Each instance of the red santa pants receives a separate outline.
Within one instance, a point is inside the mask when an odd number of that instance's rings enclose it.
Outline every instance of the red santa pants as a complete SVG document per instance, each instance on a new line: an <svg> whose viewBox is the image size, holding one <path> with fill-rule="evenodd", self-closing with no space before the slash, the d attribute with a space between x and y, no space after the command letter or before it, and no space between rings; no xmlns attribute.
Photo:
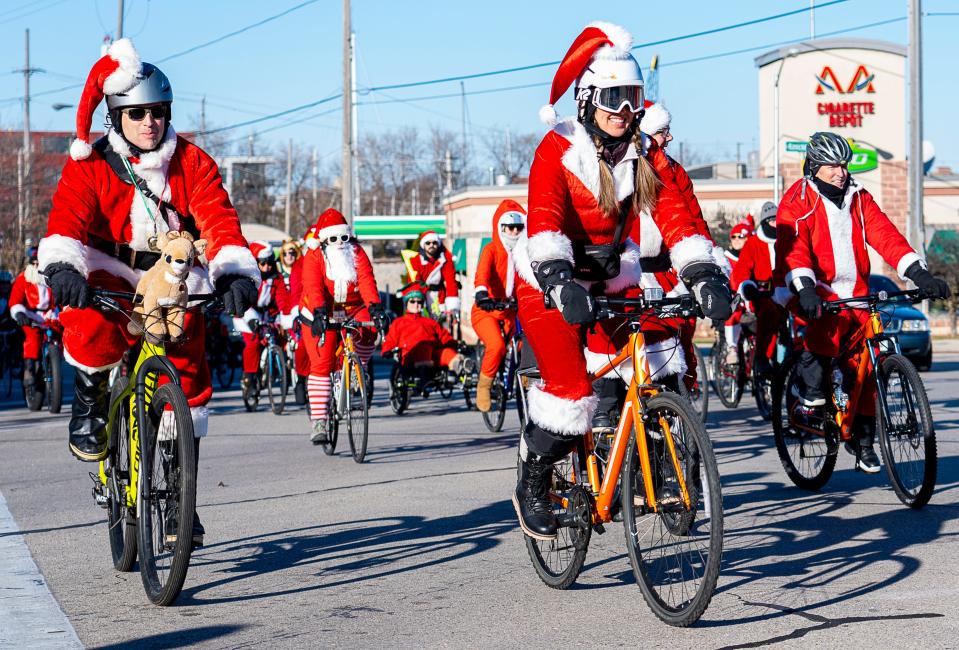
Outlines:
<svg viewBox="0 0 959 650"><path fill-rule="evenodd" d="M249 333L243 332L244 345L243 356L243 373L256 373L259 368L259 361L262 350L262 346L260 338L257 333Z"/></svg>
<svg viewBox="0 0 959 650"><path fill-rule="evenodd" d="M686 320L677 318L663 319L651 316L642 321L641 329L644 337L646 354L652 378L657 379L673 375L680 375L686 372L688 360L692 353L687 351L686 346L682 340L683 329L688 327ZM612 360L623 346L627 345L631 330L623 319L609 319L598 322L586 336L587 349L586 353L587 367L590 372L595 372ZM627 384L632 378L632 362L628 360L617 368L616 374L610 374L606 377L620 376ZM688 342L691 346L691 335Z"/></svg>
<svg viewBox="0 0 959 650"><path fill-rule="evenodd" d="M753 303L756 319L756 346L757 354L764 354L767 359L774 359L776 354L776 346L779 329L786 316L785 310L769 298L761 298Z"/></svg>
<svg viewBox="0 0 959 650"><path fill-rule="evenodd" d="M42 329L29 326L22 327L24 336L23 349L23 358L36 360L40 359L44 335Z"/></svg>
<svg viewBox="0 0 959 650"><path fill-rule="evenodd" d="M503 336L510 337L514 329L514 319L512 314L503 312L487 312L474 306L471 312L472 327L484 346L484 354L480 370L481 374L491 378L495 376L506 354L506 343ZM500 322L503 326L503 334L500 329Z"/></svg>
<svg viewBox="0 0 959 650"><path fill-rule="evenodd" d="M584 327L567 323L558 309L545 309L543 292L522 280L518 280L516 290L519 307L518 314L526 337L534 352L542 382L531 386L528 397L529 415L533 423L546 431L565 436L583 435L590 427L597 400L587 373L586 359L584 353Z"/></svg>
<svg viewBox="0 0 959 650"><path fill-rule="evenodd" d="M135 344L139 338L130 334L127 329L128 320L124 315L104 312L97 308L91 307L81 309L67 308L61 313L60 320L63 327L63 341L66 360L72 365L86 372L95 372L111 368L120 362L123 354ZM205 328L203 316L194 310L187 310L184 323L184 339L178 344L166 344L166 354L180 375L181 385L191 407L205 405L213 395L209 369L205 353ZM134 290L126 281L102 271L93 271L87 280L92 287L118 291Z"/></svg>
<svg viewBox="0 0 959 650"><path fill-rule="evenodd" d="M868 313L862 310L846 310L835 314L823 314L820 318L811 320L806 327L804 338L805 348L818 356L828 359L839 358L841 350L846 350L849 343L854 343L850 352L844 355L846 364L844 368L846 390L851 394L858 367L858 355L862 348L863 339L859 334L861 328L868 319ZM857 413L868 416L875 416L876 385L872 373L866 373L858 404Z"/></svg>
<svg viewBox="0 0 959 650"><path fill-rule="evenodd" d="M301 347L305 348L310 360L309 375L328 375L336 369L337 354L341 339L338 331L328 331L321 345L319 337L314 336L310 328L305 325L301 329ZM361 328L358 335L354 334L354 345L358 355L365 366L373 352L376 335L375 329ZM371 317L366 307L362 307L350 314L358 321L370 321Z"/></svg>

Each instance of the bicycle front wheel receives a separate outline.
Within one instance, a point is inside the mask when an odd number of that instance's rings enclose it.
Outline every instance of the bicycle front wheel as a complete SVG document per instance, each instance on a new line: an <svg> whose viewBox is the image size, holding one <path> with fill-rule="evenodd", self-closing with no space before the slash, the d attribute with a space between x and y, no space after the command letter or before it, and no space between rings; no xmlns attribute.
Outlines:
<svg viewBox="0 0 959 650"><path fill-rule="evenodd" d="M498 373L493 383L490 388L491 406L489 411L482 413L483 420L487 428L490 432L497 432L501 431L505 418L506 410L507 396L502 384L502 373Z"/></svg>
<svg viewBox="0 0 959 650"><path fill-rule="evenodd" d="M627 548L634 574L648 605L656 616L670 625L685 627L697 621L709 605L718 580L723 544L723 506L717 465L711 444L696 413L683 398L673 393L664 392L651 397L646 404L646 439L655 507L648 503L634 427L623 468L621 497ZM687 507L682 497L681 476L690 501ZM675 451L675 464L666 437L671 438Z"/></svg>
<svg viewBox="0 0 959 650"><path fill-rule="evenodd" d="M135 515L127 508L127 489L130 484L129 411L129 401L125 400L118 407L109 432L109 449L107 457L104 461L104 468L107 479L106 489L107 495L108 530L112 558L115 569L122 572L131 572L137 556L137 532ZM128 379L120 378L111 389L110 404L115 404L125 389Z"/></svg>
<svg viewBox="0 0 959 650"><path fill-rule="evenodd" d="M194 450L194 431L189 407L180 387L174 384L165 384L157 389L152 398L141 432L142 458L137 522L141 577L148 597L156 605L169 605L178 597L185 580L192 550L192 532L195 509L196 485L196 464Z"/></svg>
<svg viewBox="0 0 959 650"><path fill-rule="evenodd" d="M62 352L58 345L50 345L47 363L48 363L47 376L49 380L47 393L48 395L48 408L50 413L56 414L60 413L62 405Z"/></svg>
<svg viewBox="0 0 959 650"><path fill-rule="evenodd" d="M267 390L271 409L275 415L280 415L284 410L287 392L287 375L284 361L285 357L281 348L275 344L270 346L267 357Z"/></svg>
<svg viewBox="0 0 959 650"><path fill-rule="evenodd" d="M722 404L727 408L736 408L740 401L743 387L740 378L739 364L727 364L726 359L728 348L721 333L720 338L713 347L710 359L712 366L712 379L715 390Z"/></svg>
<svg viewBox="0 0 959 650"><path fill-rule="evenodd" d="M887 474L897 496L906 505L913 508L921 508L929 501L935 486L937 471L937 446L930 406L923 383L914 365L902 355L891 355L882 360L879 370L881 391L877 391L877 424L881 451ZM884 395L889 417L887 421L880 395Z"/></svg>
<svg viewBox="0 0 959 650"><path fill-rule="evenodd" d="M763 420L769 421L772 417L773 404L772 393L773 381L771 377L758 374L753 367L751 382L753 394L758 411Z"/></svg>
<svg viewBox="0 0 959 650"><path fill-rule="evenodd" d="M354 461L359 464L364 461L367 449L368 435L368 408L366 382L365 374L358 358L353 358L349 364L351 373L349 391L347 398L347 429L350 448Z"/></svg>

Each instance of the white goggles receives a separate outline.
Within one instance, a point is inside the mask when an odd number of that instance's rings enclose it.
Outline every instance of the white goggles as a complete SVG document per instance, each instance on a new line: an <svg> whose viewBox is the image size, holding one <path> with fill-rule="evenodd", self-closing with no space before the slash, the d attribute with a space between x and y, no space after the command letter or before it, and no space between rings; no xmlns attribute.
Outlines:
<svg viewBox="0 0 959 650"><path fill-rule="evenodd" d="M591 94L591 101L594 106L610 113L618 113L628 106L631 111L635 113L643 109L644 103L644 87L639 85L628 85L603 88L595 88Z"/></svg>

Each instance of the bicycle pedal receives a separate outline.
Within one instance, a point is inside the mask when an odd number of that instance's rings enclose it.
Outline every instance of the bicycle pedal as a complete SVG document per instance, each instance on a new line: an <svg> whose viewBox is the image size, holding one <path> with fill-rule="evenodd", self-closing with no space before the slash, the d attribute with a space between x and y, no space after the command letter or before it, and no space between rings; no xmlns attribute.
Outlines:
<svg viewBox="0 0 959 650"><path fill-rule="evenodd" d="M96 504L104 509L108 508L109 502L107 493L105 491L106 486L104 486L97 475L92 472L88 473L88 474L94 483L92 490L92 494Z"/></svg>
<svg viewBox="0 0 959 650"><path fill-rule="evenodd" d="M598 534L603 535L606 531L604 526L602 523L598 523L593 526L593 530Z"/></svg>

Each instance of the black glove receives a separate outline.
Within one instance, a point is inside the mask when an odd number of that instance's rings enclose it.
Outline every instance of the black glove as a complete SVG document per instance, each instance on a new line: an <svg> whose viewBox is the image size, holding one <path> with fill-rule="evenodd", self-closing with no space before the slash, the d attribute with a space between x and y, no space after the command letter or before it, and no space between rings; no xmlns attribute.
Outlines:
<svg viewBox="0 0 959 650"><path fill-rule="evenodd" d="M802 285L798 292L799 305L801 313L805 316L807 320L812 319L819 318L821 314L822 301L817 292L814 283L811 279L805 277L798 279Z"/></svg>
<svg viewBox="0 0 959 650"><path fill-rule="evenodd" d="M91 290L84 276L71 265L63 263L55 263L46 267L43 272L52 291L56 303L62 307L86 308L91 302Z"/></svg>
<svg viewBox="0 0 959 650"><path fill-rule="evenodd" d="M232 274L221 277L215 283L216 292L222 299L225 311L232 316L241 317L245 311L254 305L257 299L257 287L249 277Z"/></svg>
<svg viewBox="0 0 959 650"><path fill-rule="evenodd" d="M559 309L567 323L574 325L589 324L595 321L596 313L596 308L594 300L587 290L573 281L572 264L565 260L550 260L539 263L536 267L535 272L536 279L544 293L544 298L547 308L555 307Z"/></svg>
<svg viewBox="0 0 959 650"><path fill-rule="evenodd" d="M255 318L247 321L246 323L251 332L257 332L259 325L259 321Z"/></svg>
<svg viewBox="0 0 959 650"><path fill-rule="evenodd" d="M751 282L743 284L740 288L740 292L747 301L755 301L762 297L762 293L758 287L758 286Z"/></svg>
<svg viewBox="0 0 959 650"><path fill-rule="evenodd" d="M480 310L491 311L495 310L496 305L494 300L491 299L487 291L478 291L475 295L475 303Z"/></svg>
<svg viewBox="0 0 959 650"><path fill-rule="evenodd" d="M327 327L327 310L324 308L318 308L313 310L313 319L310 327L313 337L320 338L325 334Z"/></svg>
<svg viewBox="0 0 959 650"><path fill-rule="evenodd" d="M30 323L31 319L27 315L27 314L22 312L18 312L14 317L15 320L19 326L24 327Z"/></svg>
<svg viewBox="0 0 959 650"><path fill-rule="evenodd" d="M934 277L918 260L907 268L904 275L910 280L930 299L943 299L947 298L952 294L948 285L943 279Z"/></svg>
<svg viewBox="0 0 959 650"><path fill-rule="evenodd" d="M704 317L713 320L727 320L732 314L732 295L728 279L719 267L711 262L697 262L688 265L682 272L682 279L692 292L703 313Z"/></svg>
<svg viewBox="0 0 959 650"><path fill-rule="evenodd" d="M389 318L384 309L382 303L374 303L369 305L368 310L377 330L385 334L389 327Z"/></svg>

